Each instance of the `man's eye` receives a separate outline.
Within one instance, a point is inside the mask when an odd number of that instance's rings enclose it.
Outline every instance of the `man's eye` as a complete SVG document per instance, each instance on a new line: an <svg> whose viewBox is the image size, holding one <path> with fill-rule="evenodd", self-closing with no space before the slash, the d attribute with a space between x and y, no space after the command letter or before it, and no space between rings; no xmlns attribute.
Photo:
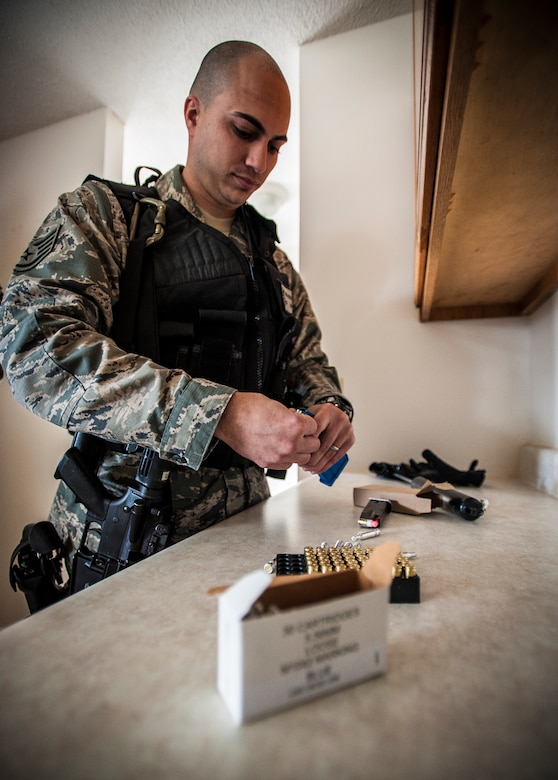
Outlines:
<svg viewBox="0 0 558 780"><path fill-rule="evenodd" d="M253 137L253 132L248 130L244 130L244 129L237 126L234 126L234 131L237 135L237 136L243 140L251 140Z"/></svg>

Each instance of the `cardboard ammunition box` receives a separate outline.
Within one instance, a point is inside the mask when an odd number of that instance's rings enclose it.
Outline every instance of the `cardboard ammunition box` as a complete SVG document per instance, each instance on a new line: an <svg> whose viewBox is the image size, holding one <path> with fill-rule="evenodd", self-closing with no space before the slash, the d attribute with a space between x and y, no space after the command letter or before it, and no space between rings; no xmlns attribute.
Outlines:
<svg viewBox="0 0 558 780"><path fill-rule="evenodd" d="M217 687L236 723L242 723L350 686L383 673L387 664L387 613L393 565L400 551L400 544L387 542L376 548L372 557L358 570L348 570L335 573L277 577L258 571L246 575L220 595L218 610L218 636Z"/></svg>

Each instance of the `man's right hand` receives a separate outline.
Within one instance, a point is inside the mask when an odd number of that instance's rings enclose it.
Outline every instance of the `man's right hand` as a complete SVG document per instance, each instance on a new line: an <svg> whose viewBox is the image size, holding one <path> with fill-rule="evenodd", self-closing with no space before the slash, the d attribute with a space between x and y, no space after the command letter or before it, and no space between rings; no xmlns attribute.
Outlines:
<svg viewBox="0 0 558 780"><path fill-rule="evenodd" d="M313 417L295 412L261 394L237 391L232 396L222 415L215 431L215 437L229 445L234 451L254 462L260 467L281 470L288 469L293 463L303 466L309 461L312 454L320 448L320 440L317 435L317 423Z"/></svg>

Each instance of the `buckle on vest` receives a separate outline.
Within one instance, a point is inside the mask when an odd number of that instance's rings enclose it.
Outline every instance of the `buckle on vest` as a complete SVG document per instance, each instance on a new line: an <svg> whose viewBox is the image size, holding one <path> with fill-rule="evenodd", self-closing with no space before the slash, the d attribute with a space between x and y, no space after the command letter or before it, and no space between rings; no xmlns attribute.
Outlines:
<svg viewBox="0 0 558 780"><path fill-rule="evenodd" d="M130 230L130 240L134 239L136 235L139 218L142 205L147 205L154 206L157 210L154 220L155 229L153 234L146 239L145 246L149 246L157 242L163 237L166 224L166 205L163 201L149 197L144 197L139 200L135 206L133 212Z"/></svg>

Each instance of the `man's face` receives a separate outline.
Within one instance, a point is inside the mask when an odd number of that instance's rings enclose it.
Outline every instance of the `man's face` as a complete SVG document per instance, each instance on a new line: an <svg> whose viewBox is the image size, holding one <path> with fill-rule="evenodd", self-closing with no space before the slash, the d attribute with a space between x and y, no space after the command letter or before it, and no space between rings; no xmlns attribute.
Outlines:
<svg viewBox="0 0 558 780"><path fill-rule="evenodd" d="M184 177L193 197L202 208L217 217L229 217L262 185L276 165L280 147L286 142L290 113L290 99L287 87L276 74L261 66L260 62L247 58L239 62L236 76L229 87L215 97L207 108L194 98L188 98L185 107L185 115L189 133L189 148Z"/></svg>

